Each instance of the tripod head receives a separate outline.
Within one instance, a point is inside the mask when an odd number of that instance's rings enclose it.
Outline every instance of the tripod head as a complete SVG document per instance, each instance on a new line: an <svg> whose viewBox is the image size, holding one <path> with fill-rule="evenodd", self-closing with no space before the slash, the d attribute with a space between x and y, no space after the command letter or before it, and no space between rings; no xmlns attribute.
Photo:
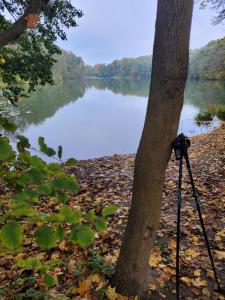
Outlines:
<svg viewBox="0 0 225 300"><path fill-rule="evenodd" d="M181 134L176 137L176 138L172 143L172 148L174 149L176 160L180 160L181 158L182 157L187 155L187 150L190 146L190 141L187 136L185 136L182 132Z"/></svg>

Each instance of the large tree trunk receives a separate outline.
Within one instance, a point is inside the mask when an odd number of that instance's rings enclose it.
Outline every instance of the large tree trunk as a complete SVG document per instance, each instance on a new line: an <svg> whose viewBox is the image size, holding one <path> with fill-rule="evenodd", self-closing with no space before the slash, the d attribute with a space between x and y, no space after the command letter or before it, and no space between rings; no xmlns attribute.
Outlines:
<svg viewBox="0 0 225 300"><path fill-rule="evenodd" d="M127 225L121 249L112 282L116 287L118 292L124 295L131 296L139 295L143 299L147 298L146 293L148 289L149 275L149 258L151 249L153 245L160 218L161 206L165 172L171 153L171 143L176 136L178 128L181 110L183 105L183 97L187 75L189 56L189 44L193 5L193 0L158 0L156 27L153 55L152 73L149 98L146 117L143 131L135 162L134 181L132 203Z"/></svg>

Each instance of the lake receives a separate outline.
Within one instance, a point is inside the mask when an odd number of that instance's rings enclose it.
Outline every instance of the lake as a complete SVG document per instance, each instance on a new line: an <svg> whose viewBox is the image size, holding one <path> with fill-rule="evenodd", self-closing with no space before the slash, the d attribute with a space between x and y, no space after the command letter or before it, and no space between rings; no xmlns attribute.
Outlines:
<svg viewBox="0 0 225 300"><path fill-rule="evenodd" d="M18 132L28 137L32 145L38 148L37 143L38 136L44 136L48 145L56 149L58 145L63 145L63 160L72 157L79 159L83 159L94 158L109 155L135 153L137 149L143 126L147 103L147 99L149 90L149 82L141 81L88 79L83 81L67 80L54 86L41 87L27 99L20 102L17 108L13 108L8 105L4 105L4 110L5 114L13 117L16 121L19 127ZM199 110L210 104L225 104L225 83L219 82L199 82L188 82L185 91L185 102L182 113L180 122L179 131L189 136L208 132L218 125L217 119L212 124L207 127L204 123L200 126L195 123L195 117Z"/></svg>

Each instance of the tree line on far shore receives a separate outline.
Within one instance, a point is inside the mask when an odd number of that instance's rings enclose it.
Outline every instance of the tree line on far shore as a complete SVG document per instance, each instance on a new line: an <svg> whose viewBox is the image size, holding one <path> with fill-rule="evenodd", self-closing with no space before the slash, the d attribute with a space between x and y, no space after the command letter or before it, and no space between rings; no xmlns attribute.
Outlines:
<svg viewBox="0 0 225 300"><path fill-rule="evenodd" d="M152 66L152 56L143 56L135 58L126 58L115 60L109 64L86 65L81 57L77 56L71 52L63 51L62 55L57 58L57 62L54 67L54 72L55 79L70 79L86 77L107 78L136 79L134 80L148 80L150 77ZM220 39L218 40L212 41L204 47L190 51L189 74L189 78L196 80L200 79L205 80L225 80L225 64L224 60L225 48L225 39Z"/></svg>

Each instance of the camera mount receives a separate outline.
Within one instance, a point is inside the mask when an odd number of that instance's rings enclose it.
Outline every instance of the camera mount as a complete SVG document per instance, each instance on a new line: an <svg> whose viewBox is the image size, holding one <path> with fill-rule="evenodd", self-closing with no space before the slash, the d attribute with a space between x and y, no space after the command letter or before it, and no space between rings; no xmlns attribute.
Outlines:
<svg viewBox="0 0 225 300"><path fill-rule="evenodd" d="M196 206L198 213L198 215L203 233L208 253L214 274L215 279L218 288L217 292L222 292L222 291L216 271L214 262L212 254L210 247L209 241L204 224L200 206L200 202L197 190L196 189L193 177L189 160L188 149L191 144L189 139L182 132L172 143L172 147L175 154L176 160L179 160L179 171L178 192L177 197L178 201L177 218L177 235L176 258L176 291L177 299L179 299L179 284L180 282L179 277L180 271L179 267L180 245L180 218L181 214L182 192L182 179L183 159L185 159L191 186L192 188L192 195L195 201Z"/></svg>

